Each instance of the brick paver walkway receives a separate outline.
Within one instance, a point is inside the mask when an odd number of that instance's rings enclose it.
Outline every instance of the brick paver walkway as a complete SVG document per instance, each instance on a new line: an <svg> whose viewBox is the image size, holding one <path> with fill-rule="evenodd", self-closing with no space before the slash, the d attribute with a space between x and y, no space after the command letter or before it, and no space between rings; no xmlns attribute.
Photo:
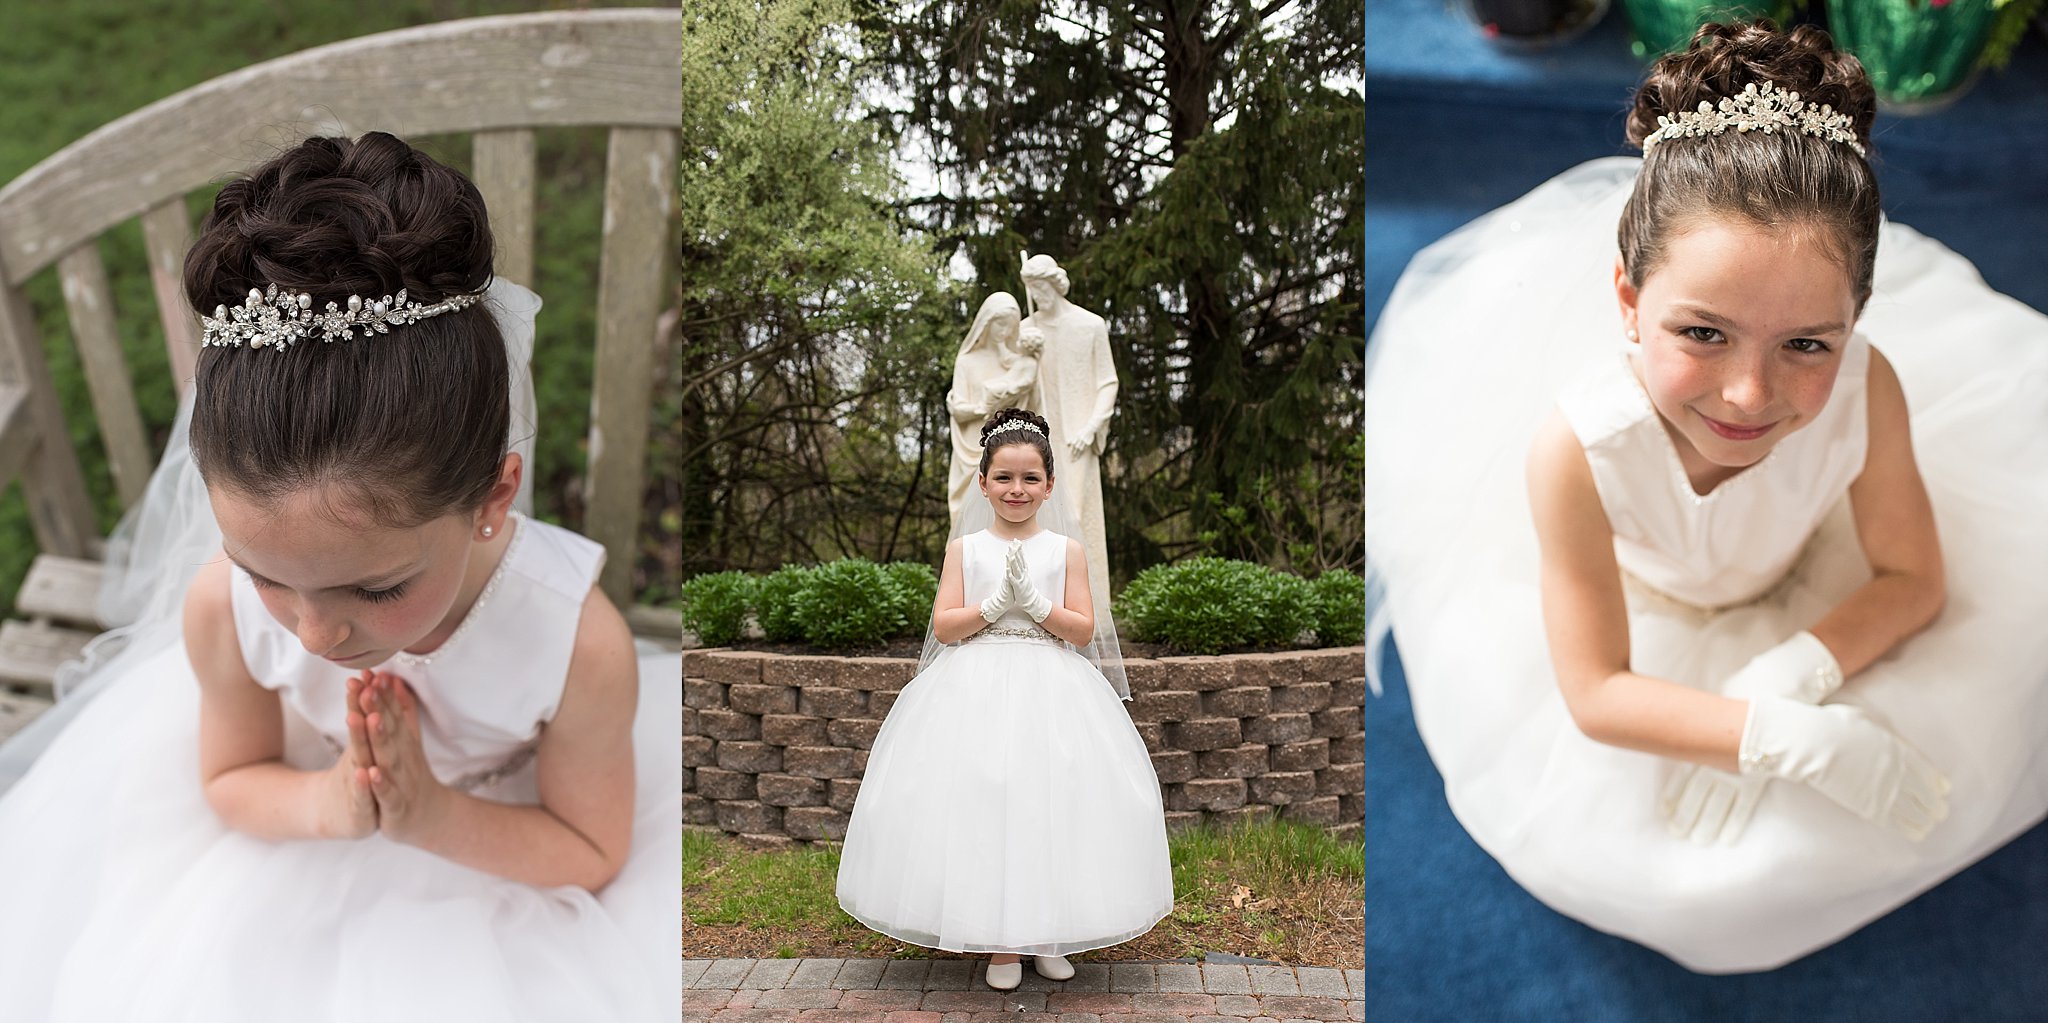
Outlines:
<svg viewBox="0 0 2048 1023"><path fill-rule="evenodd" d="M1191 1023L1363 1023L1363 971L1313 967L1172 963L1075 963L1075 977L1063 982L1045 980L1025 965L1021 986L1008 992L992 991L982 980L987 960L793 959L684 959L684 1015L687 1020L715 1023Z"/></svg>

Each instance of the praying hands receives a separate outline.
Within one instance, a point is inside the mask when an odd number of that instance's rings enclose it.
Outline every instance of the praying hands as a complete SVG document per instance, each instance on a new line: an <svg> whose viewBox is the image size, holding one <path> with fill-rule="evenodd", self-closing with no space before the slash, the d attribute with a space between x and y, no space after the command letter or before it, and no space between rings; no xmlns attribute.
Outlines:
<svg viewBox="0 0 2048 1023"><path fill-rule="evenodd" d="M345 758L352 766L350 809L358 822L367 819L368 825L356 837L377 829L395 841L412 845L439 813L439 807L450 791L435 778L426 762L416 698L404 680L387 672L365 670L347 682L349 743Z"/></svg>

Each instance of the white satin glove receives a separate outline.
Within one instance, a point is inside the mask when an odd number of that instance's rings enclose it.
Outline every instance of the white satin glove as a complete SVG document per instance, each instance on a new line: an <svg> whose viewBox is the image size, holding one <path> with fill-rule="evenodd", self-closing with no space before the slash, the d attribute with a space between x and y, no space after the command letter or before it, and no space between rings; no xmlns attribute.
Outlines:
<svg viewBox="0 0 2048 1023"><path fill-rule="evenodd" d="M1858 708L1842 704L1813 707L1782 698L1764 697L1753 700L1740 745L1739 762L1743 776L1775 777L1804 783L1857 815L1897 831L1918 842L1947 816L1948 781L1920 752Z"/></svg>
<svg viewBox="0 0 2048 1023"><path fill-rule="evenodd" d="M1012 545L1006 565L1006 584L1014 600L1014 606L1021 608L1037 623L1042 623L1052 610L1052 601L1039 593L1030 580L1021 542Z"/></svg>
<svg viewBox="0 0 2048 1023"><path fill-rule="evenodd" d="M1768 777L1739 775L1699 765L1685 765L1672 776L1660 804L1672 834L1703 844L1731 844L1739 838L1753 814L1769 781ZM1816 706L1839 689L1844 677L1831 651L1809 632L1803 631L1751 659L1722 686L1723 696L1750 701L1765 697L1776 697Z"/></svg>
<svg viewBox="0 0 2048 1023"><path fill-rule="evenodd" d="M985 622L993 625L1010 607L1017 606L1014 582L1006 564L1006 570L1003 579L993 594L982 601L979 606L980 613Z"/></svg>

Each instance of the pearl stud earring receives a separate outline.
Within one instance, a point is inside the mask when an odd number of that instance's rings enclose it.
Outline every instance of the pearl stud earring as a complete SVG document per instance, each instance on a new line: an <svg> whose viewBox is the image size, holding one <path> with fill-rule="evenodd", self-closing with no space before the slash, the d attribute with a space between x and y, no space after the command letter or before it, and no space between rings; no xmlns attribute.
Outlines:
<svg viewBox="0 0 2048 1023"><path fill-rule="evenodd" d="M494 535L494 528L489 525L484 525L481 529L482 536L487 539L488 539Z"/></svg>

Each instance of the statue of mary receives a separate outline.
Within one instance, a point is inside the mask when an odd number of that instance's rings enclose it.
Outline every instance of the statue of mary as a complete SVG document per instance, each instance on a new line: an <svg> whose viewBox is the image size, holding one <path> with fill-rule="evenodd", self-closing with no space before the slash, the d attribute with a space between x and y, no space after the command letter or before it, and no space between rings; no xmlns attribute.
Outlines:
<svg viewBox="0 0 2048 1023"><path fill-rule="evenodd" d="M1035 409L1042 336L1036 329L1023 329L1021 310L1014 296L1000 291L985 298L956 356L952 387L946 399L951 418L952 455L948 492L950 521L957 526L963 504L972 493L981 455L980 428L988 415L1012 404Z"/></svg>

